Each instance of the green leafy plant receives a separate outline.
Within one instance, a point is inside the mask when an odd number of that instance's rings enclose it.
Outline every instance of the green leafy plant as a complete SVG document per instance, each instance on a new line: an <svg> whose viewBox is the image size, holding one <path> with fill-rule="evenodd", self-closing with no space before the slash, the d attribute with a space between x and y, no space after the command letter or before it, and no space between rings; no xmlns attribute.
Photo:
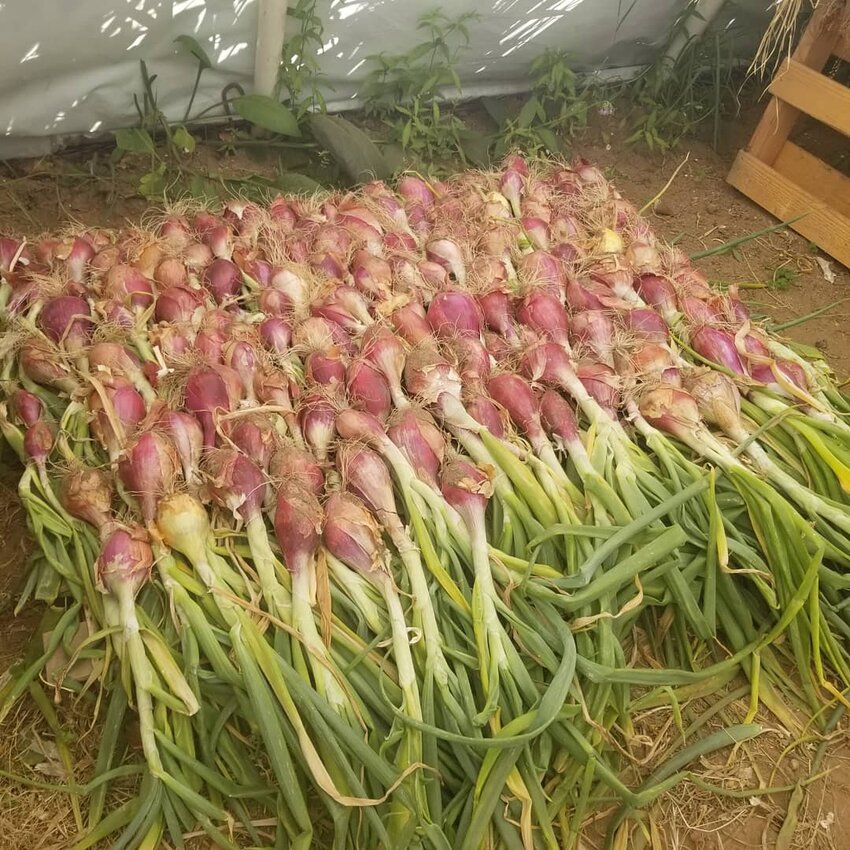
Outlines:
<svg viewBox="0 0 850 850"><path fill-rule="evenodd" d="M719 142L721 118L731 104L736 107L740 89L735 80L736 67L734 42L736 33L733 27L698 37L688 36L687 14L700 15L690 7L672 25L665 44L660 49L656 61L634 80L623 85L620 94L621 102L630 104L628 119L630 134L626 140L627 144L643 144L651 150L666 151L676 146L684 136L692 135L701 124L711 121L713 125L713 138L715 149ZM669 47L685 38L682 50L671 55Z"/></svg>
<svg viewBox="0 0 850 850"><path fill-rule="evenodd" d="M782 264L773 269L767 268L769 278L767 283L769 288L775 290L784 291L792 287L799 277L799 272L794 268L787 264Z"/></svg>
<svg viewBox="0 0 850 850"><path fill-rule="evenodd" d="M460 56L469 44L468 24L477 19L476 13L464 13L453 19L437 8L419 18L417 29L426 33L427 38L403 54L373 54L367 58L374 66L363 82L360 93L366 115L382 119L390 129L392 141L398 142L407 153L419 160L431 161L458 155L465 159L464 149L469 139L469 132L462 120L450 109L445 108L444 90L448 87L460 94L461 84L456 69Z"/></svg>
<svg viewBox="0 0 850 850"><path fill-rule="evenodd" d="M564 150L564 142L586 127L593 94L589 83L580 84L579 78L570 63L570 57L565 51L548 48L531 64L529 71L532 81L531 93L515 117L506 115L499 121L500 133L495 148L495 155L500 156L512 148L518 148L528 153L548 152L559 153Z"/></svg>
<svg viewBox="0 0 850 850"><path fill-rule="evenodd" d="M326 112L326 105L320 86L323 75L317 57L323 44L324 27L322 19L316 12L317 0L297 0L288 11L289 16L298 22L298 28L287 40L284 45L276 92L278 101L284 95L287 104L301 122L309 112Z"/></svg>

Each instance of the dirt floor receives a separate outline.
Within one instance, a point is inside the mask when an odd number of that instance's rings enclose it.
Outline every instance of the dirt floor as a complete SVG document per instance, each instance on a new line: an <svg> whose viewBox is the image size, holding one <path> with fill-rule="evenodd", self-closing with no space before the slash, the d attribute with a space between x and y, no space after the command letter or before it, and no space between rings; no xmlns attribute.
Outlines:
<svg viewBox="0 0 850 850"><path fill-rule="evenodd" d="M608 127L602 118L575 146L575 151L606 169L624 195L640 207L657 194L681 164L675 179L649 214L658 235L692 254L774 225L776 221L724 182L736 150L745 143L761 110L755 106L734 122L726 122L719 152L702 140L686 141L666 156L626 147L617 141L614 117ZM718 798L688 783L665 797L646 817L646 840L633 832L633 846L690 850L736 850L746 848L850 848L850 744L843 728L836 733L823 767L829 774L811 785L792 822L788 817L790 792L770 797ZM34 235L64 227L74 221L105 228L140 218L148 202L132 194L139 176L132 165L121 164L113 178L92 177L92 152L79 155L0 166L0 234ZM752 310L776 325L785 323L850 296L850 272L793 233L785 230L750 241L733 252L708 258L699 263L712 281L739 285ZM15 618L12 613L24 571L29 543L14 488L15 474L7 453L0 460L0 538L0 676L21 655L41 613L31 605ZM0 778L0 846L6 850L65 850L72 845L73 818L66 796L27 790ZM759 750L741 750L729 762L719 756L702 765L705 775L732 776L732 786L793 785L806 771L817 745L815 740L792 742L778 730L760 739ZM820 348L839 375L850 375L850 337L844 332L850 311L850 299L819 316L787 330L787 337ZM23 706L0 733L0 769L40 778L32 756L50 734L32 721L34 714ZM213 154L206 165L230 174L252 172L257 163L242 155L217 159ZM84 742L77 756L81 765L87 760ZM815 131L805 129L819 143L828 145Z"/></svg>

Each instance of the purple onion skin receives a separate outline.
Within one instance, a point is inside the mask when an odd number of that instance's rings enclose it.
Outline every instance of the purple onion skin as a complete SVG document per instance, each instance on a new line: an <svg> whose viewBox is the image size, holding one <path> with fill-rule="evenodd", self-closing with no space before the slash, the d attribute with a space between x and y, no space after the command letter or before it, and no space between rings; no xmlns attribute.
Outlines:
<svg viewBox="0 0 850 850"><path fill-rule="evenodd" d="M427 319L434 333L440 336L450 336L455 334L479 338L482 330L482 317L480 308L473 297L466 292L450 291L439 292L434 296L427 310Z"/></svg>
<svg viewBox="0 0 850 850"><path fill-rule="evenodd" d="M139 500L143 517L146 523L152 523L156 516L158 503L161 496L172 490L177 479L178 465L178 455L171 440L164 434L154 431L150 431L141 435L132 446L128 448L118 466L119 476L128 492Z"/></svg>
<svg viewBox="0 0 850 850"><path fill-rule="evenodd" d="M323 532L323 541L329 552L350 568L366 574L371 573L377 566L380 549L380 541L377 524L368 510L356 496L350 493L332 493L325 506L325 518Z"/></svg>
<svg viewBox="0 0 850 850"><path fill-rule="evenodd" d="M39 420L26 429L23 443L26 454L38 466L43 468L52 450L54 442L54 436L49 424Z"/></svg>
<svg viewBox="0 0 850 850"><path fill-rule="evenodd" d="M293 574L301 574L310 570L321 540L321 534L323 511L316 496L306 488L291 481L281 485L277 495L274 523L275 534L286 566Z"/></svg>
<svg viewBox="0 0 850 850"><path fill-rule="evenodd" d="M695 351L703 357L710 361L723 366L738 375L745 377L747 373L738 353L733 336L724 330L707 326L698 329L691 334L691 343Z"/></svg>
<svg viewBox="0 0 850 850"><path fill-rule="evenodd" d="M566 444L574 443L579 439L578 424L572 407L557 391L549 389L545 392L540 401L541 419L546 430L551 434L559 438Z"/></svg>
<svg viewBox="0 0 850 850"><path fill-rule="evenodd" d="M98 584L106 592L119 595L127 588L134 597L149 578L154 559L147 533L141 527L125 527L121 526L112 531L104 541L96 566Z"/></svg>
<svg viewBox="0 0 850 850"><path fill-rule="evenodd" d="M18 389L13 394L11 400L11 406L15 415L26 427L30 427L40 420L43 412L43 407L42 403L38 397L24 389Z"/></svg>
<svg viewBox="0 0 850 850"><path fill-rule="evenodd" d="M94 324L91 318L91 312L88 302L76 296L57 296L47 301L38 316L39 325L42 331L55 343L61 343L70 351L76 351L87 345L94 331Z"/></svg>
<svg viewBox="0 0 850 850"><path fill-rule="evenodd" d="M215 415L219 412L230 412L232 405L226 384L216 370L209 368L199 368L190 373L186 385L186 408L196 416L201 425L204 436L204 448L209 449L215 447L216 439Z"/></svg>
<svg viewBox="0 0 850 850"><path fill-rule="evenodd" d="M383 421L389 418L392 408L392 399L387 379L371 362L363 358L354 359L349 365L346 374L346 388L353 406L364 409Z"/></svg>
<svg viewBox="0 0 850 850"><path fill-rule="evenodd" d="M494 436L502 440L506 435L504 423L498 409L491 400L483 396L478 396L467 400L465 404L467 411L474 419L482 425Z"/></svg>

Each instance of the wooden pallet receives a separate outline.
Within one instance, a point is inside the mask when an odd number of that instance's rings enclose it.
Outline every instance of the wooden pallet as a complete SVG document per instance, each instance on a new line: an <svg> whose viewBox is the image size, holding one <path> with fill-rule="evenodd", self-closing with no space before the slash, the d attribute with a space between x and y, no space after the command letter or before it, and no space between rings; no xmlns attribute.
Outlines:
<svg viewBox="0 0 850 850"><path fill-rule="evenodd" d="M822 71L832 55L850 63L850 33L840 31L815 12L795 51L784 63L769 87L772 97L746 149L739 152L727 179L729 183L755 202L784 221L803 216L789 226L840 262L850 268L850 179L789 140L789 136L801 115L806 114L850 138L850 89L825 76Z"/></svg>

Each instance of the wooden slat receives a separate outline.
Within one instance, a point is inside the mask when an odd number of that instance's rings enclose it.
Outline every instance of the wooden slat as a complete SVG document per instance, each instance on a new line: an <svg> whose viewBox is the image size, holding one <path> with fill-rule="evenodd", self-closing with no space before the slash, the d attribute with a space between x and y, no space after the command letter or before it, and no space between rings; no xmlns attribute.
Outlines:
<svg viewBox="0 0 850 850"><path fill-rule="evenodd" d="M799 110L773 96L770 101L747 147L748 151L766 163L772 164L775 160L801 114ZM824 26L826 4L821 4L814 13L793 54L794 59L817 71L822 70L833 53L833 49L837 40L836 34Z"/></svg>
<svg viewBox="0 0 850 850"><path fill-rule="evenodd" d="M792 59L771 83L769 89L774 96L845 135L850 136L850 89L797 61Z"/></svg>
<svg viewBox="0 0 850 850"><path fill-rule="evenodd" d="M787 220L805 213L805 217L794 223L791 227L841 263L850 267L850 219L833 210L822 201L800 188L773 168L745 151L740 151L727 180L749 198L782 220Z"/></svg>
<svg viewBox="0 0 850 850"><path fill-rule="evenodd" d="M789 140L782 149L773 166L777 171L792 182L816 197L840 214L850 217L850 178L830 166Z"/></svg>

